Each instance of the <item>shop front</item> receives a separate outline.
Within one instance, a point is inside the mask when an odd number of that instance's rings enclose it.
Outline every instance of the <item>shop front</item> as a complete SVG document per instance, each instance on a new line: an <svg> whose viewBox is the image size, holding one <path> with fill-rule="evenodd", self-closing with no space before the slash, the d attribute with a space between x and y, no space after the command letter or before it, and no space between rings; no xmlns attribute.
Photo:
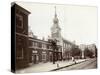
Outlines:
<svg viewBox="0 0 100 75"><path fill-rule="evenodd" d="M47 55L46 51L42 51L42 62L47 62Z"/></svg>
<svg viewBox="0 0 100 75"><path fill-rule="evenodd" d="M34 50L32 52L32 63L35 64L39 63L39 56L38 51Z"/></svg>

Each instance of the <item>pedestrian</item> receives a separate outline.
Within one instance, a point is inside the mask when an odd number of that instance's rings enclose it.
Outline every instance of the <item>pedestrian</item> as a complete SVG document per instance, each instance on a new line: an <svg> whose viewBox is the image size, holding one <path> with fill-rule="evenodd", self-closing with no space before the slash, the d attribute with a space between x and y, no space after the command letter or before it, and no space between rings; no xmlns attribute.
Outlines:
<svg viewBox="0 0 100 75"><path fill-rule="evenodd" d="M74 61L74 57L72 57L72 61Z"/></svg>
<svg viewBox="0 0 100 75"><path fill-rule="evenodd" d="M76 61L74 57L72 57L72 61L76 64Z"/></svg>
<svg viewBox="0 0 100 75"><path fill-rule="evenodd" d="M59 69L59 64L57 62L57 66Z"/></svg>

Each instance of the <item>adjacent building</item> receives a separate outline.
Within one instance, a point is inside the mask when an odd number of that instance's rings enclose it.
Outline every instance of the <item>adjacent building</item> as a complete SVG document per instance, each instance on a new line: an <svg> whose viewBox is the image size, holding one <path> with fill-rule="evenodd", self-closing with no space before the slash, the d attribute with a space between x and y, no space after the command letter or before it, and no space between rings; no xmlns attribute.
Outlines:
<svg viewBox="0 0 100 75"><path fill-rule="evenodd" d="M50 44L47 40L46 42L43 38L42 40L37 38L36 37L33 33L34 32L28 32L33 34L31 35L33 36L30 36L31 34L29 36L29 44L30 58L30 64L36 64L40 62L45 62L43 63L48 62L52 62L53 60L53 49L51 45L51 42ZM55 57L56 61L57 61L62 59L62 55L61 46L58 45L59 50L55 51L55 56L56 58Z"/></svg>
<svg viewBox="0 0 100 75"><path fill-rule="evenodd" d="M16 4L15 3L13 7L15 8L15 27L16 25L15 30L15 36L16 40L15 38L16 48L15 46L16 50L15 54L16 56L15 61L16 61L15 65L17 66L15 66L17 70L18 69L23 68L28 66L29 62L29 58L30 54L29 56L28 43L28 16L30 13L30 12Z"/></svg>

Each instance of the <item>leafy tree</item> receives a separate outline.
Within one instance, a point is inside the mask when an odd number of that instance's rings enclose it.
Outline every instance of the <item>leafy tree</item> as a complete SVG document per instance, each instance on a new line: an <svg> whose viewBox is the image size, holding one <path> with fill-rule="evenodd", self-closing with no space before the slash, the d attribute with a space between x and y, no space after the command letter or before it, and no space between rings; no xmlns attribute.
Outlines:
<svg viewBox="0 0 100 75"><path fill-rule="evenodd" d="M48 42L52 44L51 45L53 50L53 63L54 65L56 60L55 59L55 51L58 50L57 42L56 38L55 40L49 39ZM57 57L58 57L58 56L57 55Z"/></svg>
<svg viewBox="0 0 100 75"><path fill-rule="evenodd" d="M85 57L89 57L92 58L93 56L93 52L87 48L84 50L84 53Z"/></svg>
<svg viewBox="0 0 100 75"><path fill-rule="evenodd" d="M97 48L95 44L95 57L97 57Z"/></svg>
<svg viewBox="0 0 100 75"><path fill-rule="evenodd" d="M76 56L81 56L81 51L78 47L74 47L73 49L72 47L71 53L73 57Z"/></svg>

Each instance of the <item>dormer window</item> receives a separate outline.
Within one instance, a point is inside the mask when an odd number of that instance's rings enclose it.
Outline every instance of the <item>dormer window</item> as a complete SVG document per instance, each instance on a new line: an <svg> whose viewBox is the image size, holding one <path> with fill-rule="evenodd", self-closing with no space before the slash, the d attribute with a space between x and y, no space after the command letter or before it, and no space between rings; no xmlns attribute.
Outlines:
<svg viewBox="0 0 100 75"><path fill-rule="evenodd" d="M23 28L23 16L19 15L21 14L16 14L16 26L19 28Z"/></svg>

